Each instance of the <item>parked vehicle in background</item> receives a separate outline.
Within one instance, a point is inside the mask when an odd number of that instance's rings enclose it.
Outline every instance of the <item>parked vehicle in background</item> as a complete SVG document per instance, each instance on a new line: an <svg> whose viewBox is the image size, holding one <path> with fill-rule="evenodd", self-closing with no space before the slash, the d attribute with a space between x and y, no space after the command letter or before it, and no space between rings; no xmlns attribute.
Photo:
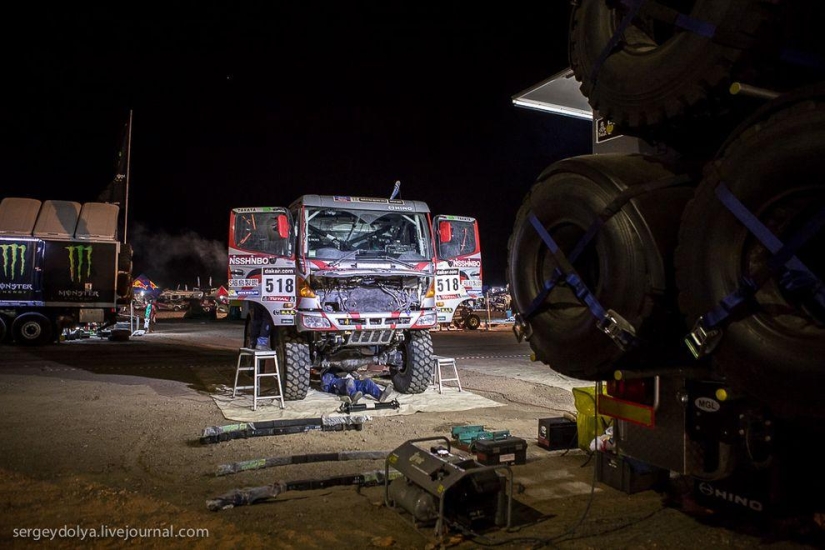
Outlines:
<svg viewBox="0 0 825 550"><path fill-rule="evenodd" d="M0 342L7 338L21 345L40 345L57 341L63 330L93 323L103 326L112 325L117 321L118 306L131 301L131 248L117 240L117 221L119 208L112 204L47 200L43 201L27 198L4 198L0 204Z"/></svg>
<svg viewBox="0 0 825 550"><path fill-rule="evenodd" d="M172 299L161 295L156 301L156 305L159 311L184 311L189 309L189 301L182 298L180 299Z"/></svg>

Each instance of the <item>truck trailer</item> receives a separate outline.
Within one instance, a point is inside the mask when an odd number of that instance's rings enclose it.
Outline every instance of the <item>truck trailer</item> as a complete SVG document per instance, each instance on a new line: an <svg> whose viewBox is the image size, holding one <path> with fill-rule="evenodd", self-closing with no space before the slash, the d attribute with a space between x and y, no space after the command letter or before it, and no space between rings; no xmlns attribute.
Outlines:
<svg viewBox="0 0 825 550"><path fill-rule="evenodd" d="M0 204L0 342L8 341L20 345L41 345L58 341L63 329L93 323L101 327L116 324L119 303L128 303L131 290L131 253L116 238L118 206L105 203L79 203L70 201L40 200L25 198L4 198Z"/></svg>

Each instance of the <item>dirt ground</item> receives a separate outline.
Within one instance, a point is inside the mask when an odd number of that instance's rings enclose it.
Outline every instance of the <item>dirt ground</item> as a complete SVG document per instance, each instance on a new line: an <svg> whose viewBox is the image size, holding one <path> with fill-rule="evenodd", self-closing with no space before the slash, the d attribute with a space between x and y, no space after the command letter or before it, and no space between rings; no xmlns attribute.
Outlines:
<svg viewBox="0 0 825 550"><path fill-rule="evenodd" d="M231 386L241 327L236 321L182 320L163 313L155 333L125 342L89 339L39 348L0 347L0 405L5 435L0 446L0 546L74 548L83 543L99 549L138 545L155 547L320 549L341 547L415 549L439 547L430 527L415 526L407 515L384 505L384 486L357 489L350 486L287 492L266 502L217 511L208 510L205 502L234 489L384 469L384 460L294 464L217 477L217 466L240 461L300 454L362 450L390 451L410 439L446 435L454 425L480 424L493 429L505 429L528 442L527 463L512 468L516 488L513 527L489 529L475 537L452 532L442 545L462 549L494 545L506 548L794 548L817 548L799 529L775 530L764 522L720 522L719 516L685 502L674 506L666 494L648 490L630 495L594 481L594 462L583 451L546 451L536 445L537 420L575 411L569 390L527 380L529 347L508 343L494 331L433 333L436 348L456 356L464 388L505 405L452 413L430 413L372 418L361 430L321 431L233 440L212 445L198 441L205 427L228 425L210 394L222 385ZM511 365L516 377L485 374L485 365Z"/></svg>

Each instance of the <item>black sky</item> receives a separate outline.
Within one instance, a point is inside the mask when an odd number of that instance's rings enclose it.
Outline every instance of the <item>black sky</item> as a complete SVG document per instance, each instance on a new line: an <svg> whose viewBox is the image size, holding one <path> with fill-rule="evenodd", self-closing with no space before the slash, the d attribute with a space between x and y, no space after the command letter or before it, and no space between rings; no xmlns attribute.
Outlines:
<svg viewBox="0 0 825 550"><path fill-rule="evenodd" d="M352 3L301 3L301 7L229 8L230 3L192 4L186 11L168 8L83 13L46 7L12 20L4 37L8 98L3 102L1 196L25 196L40 199L95 200L113 177L120 130L131 108L134 113L130 184L130 231L136 240L136 267L168 287L199 274L225 280L225 269L169 257L184 236L184 249L225 247L229 209L240 206L286 205L303 193L389 196L394 182L401 179L401 198L426 200L434 213L475 216L481 225L485 284L504 284L507 242L518 206L542 168L563 157L588 152L590 137L588 124L513 107L510 96L567 67L568 2L554 1L519 9L513 4L484 7L466 2L363 5Z"/></svg>

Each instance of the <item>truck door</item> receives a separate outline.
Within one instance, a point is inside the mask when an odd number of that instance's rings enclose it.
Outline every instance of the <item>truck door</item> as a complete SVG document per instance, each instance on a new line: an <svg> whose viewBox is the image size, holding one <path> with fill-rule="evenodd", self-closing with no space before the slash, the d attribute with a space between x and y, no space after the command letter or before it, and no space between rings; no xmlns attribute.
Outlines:
<svg viewBox="0 0 825 550"><path fill-rule="evenodd" d="M479 298L482 294L482 283L481 252L477 221L471 217L439 215L434 218L434 234L436 238L436 247L439 263L446 262L448 266L459 270L460 284L465 291L473 298Z"/></svg>
<svg viewBox="0 0 825 550"><path fill-rule="evenodd" d="M461 216L439 215L433 219L433 233L435 237L437 261L436 280L436 302L438 309L438 322L443 323L452 321L456 308L463 303L473 302L482 296L481 253L477 222L474 218Z"/></svg>
<svg viewBox="0 0 825 550"><path fill-rule="evenodd" d="M294 240L294 226L291 214L287 209L278 207L233 208L230 217L228 263L229 303L257 302L269 310L275 325L294 325L296 298Z"/></svg>

